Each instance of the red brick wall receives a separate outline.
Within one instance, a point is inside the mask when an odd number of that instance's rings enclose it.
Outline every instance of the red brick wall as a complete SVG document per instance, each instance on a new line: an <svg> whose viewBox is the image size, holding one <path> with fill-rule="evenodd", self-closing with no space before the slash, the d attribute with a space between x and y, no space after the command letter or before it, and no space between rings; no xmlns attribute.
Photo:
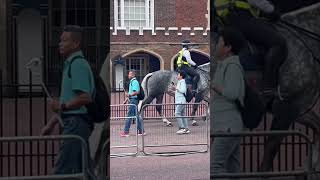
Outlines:
<svg viewBox="0 0 320 180"><path fill-rule="evenodd" d="M208 1L206 0L176 0L176 26L179 27L206 27L207 25L207 19L204 14L207 14L207 5Z"/></svg>
<svg viewBox="0 0 320 180"><path fill-rule="evenodd" d="M155 27L207 27L207 20L205 16L207 13L207 6L208 0L154 0L154 9L155 7L154 13ZM110 0L110 25L113 26L114 24L114 0Z"/></svg>
<svg viewBox="0 0 320 180"><path fill-rule="evenodd" d="M172 27L176 26L176 1L172 0L156 0L154 1L154 5L155 11L154 9L155 23L155 27Z"/></svg>

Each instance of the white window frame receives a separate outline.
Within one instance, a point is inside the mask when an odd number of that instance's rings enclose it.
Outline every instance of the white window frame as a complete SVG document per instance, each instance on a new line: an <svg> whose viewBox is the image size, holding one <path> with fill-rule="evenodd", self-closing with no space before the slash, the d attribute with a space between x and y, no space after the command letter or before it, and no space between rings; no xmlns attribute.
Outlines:
<svg viewBox="0 0 320 180"><path fill-rule="evenodd" d="M125 30L127 28L124 24L124 0L114 0L114 26L115 30L117 29L121 29ZM144 29L148 29L153 30L154 28L154 0L144 0L145 2L145 14L147 15L145 21L146 19L146 26L142 27ZM140 28L138 27L129 27L130 29L134 29L138 30ZM118 15L120 14L120 20L121 20L120 25L119 22ZM119 6L118 1L120 1L120 13L119 12ZM151 12L148 11L150 10ZM150 8L149 6L150 4Z"/></svg>
<svg viewBox="0 0 320 180"><path fill-rule="evenodd" d="M136 76L143 77L149 72L149 64L150 60L148 55L146 54L134 54L125 58L125 71L124 75L126 76L131 69L132 64L132 60L134 60L139 59L140 61L139 63L140 69L135 69L136 71ZM129 65L130 66L128 70L127 65ZM139 79L142 80L142 79L143 78ZM142 68L140 67L143 66Z"/></svg>

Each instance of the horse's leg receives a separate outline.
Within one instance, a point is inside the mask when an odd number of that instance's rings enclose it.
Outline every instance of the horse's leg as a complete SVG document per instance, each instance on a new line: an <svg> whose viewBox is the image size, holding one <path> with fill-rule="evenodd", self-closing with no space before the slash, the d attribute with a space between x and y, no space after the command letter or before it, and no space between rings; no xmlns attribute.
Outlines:
<svg viewBox="0 0 320 180"><path fill-rule="evenodd" d="M192 122L193 127L194 126L198 126L198 124L196 120L194 118L195 115L197 110L198 110L198 106L199 106L198 104L194 104L193 106L192 115L193 117L191 118ZM200 103L203 99L203 93L200 92L196 94L195 99L195 103Z"/></svg>
<svg viewBox="0 0 320 180"><path fill-rule="evenodd" d="M160 117L162 117L163 123L167 124L165 125L168 126L173 126L171 122L163 115L162 110L162 105L157 105L156 108L157 111ZM164 93L159 95L156 97L156 104L161 104L162 104L164 95Z"/></svg>
<svg viewBox="0 0 320 180"><path fill-rule="evenodd" d="M293 121L296 119L297 115L294 110L289 104L288 102L280 102L278 101L274 106L274 116L271 127L271 130L288 130ZM277 135L275 136L268 136L267 140L264 147L264 155L262 163L260 167L260 171L270 171L272 167L274 157L278 152L282 141L285 136L281 136Z"/></svg>
<svg viewBox="0 0 320 180"><path fill-rule="evenodd" d="M150 104L154 98L153 96L148 96L141 102L143 103L139 103L139 112L140 112L142 107L147 104Z"/></svg>

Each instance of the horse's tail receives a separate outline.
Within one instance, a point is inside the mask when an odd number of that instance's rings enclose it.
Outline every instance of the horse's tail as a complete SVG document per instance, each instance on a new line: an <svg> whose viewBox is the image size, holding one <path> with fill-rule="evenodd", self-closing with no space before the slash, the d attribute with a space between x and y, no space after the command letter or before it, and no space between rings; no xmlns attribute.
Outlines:
<svg viewBox="0 0 320 180"><path fill-rule="evenodd" d="M145 77L144 77L142 82L141 85L146 95L148 95L148 88L147 87L149 78L154 74L152 73L147 74Z"/></svg>

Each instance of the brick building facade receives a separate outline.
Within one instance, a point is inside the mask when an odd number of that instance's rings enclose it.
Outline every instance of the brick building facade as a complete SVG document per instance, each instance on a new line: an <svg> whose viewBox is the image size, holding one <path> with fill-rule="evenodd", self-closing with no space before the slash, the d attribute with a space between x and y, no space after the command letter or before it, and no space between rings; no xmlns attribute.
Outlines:
<svg viewBox="0 0 320 180"><path fill-rule="evenodd" d="M111 86L114 88L122 88L127 79L126 75L129 69L134 69L138 71L137 76L140 81L148 73L162 69L173 70L178 51L181 49L181 42L186 39L190 40L194 44L191 53L192 58L196 63L201 64L209 62L210 21L209 16L209 0L189 1L191 0L163 0L159 1L153 0L111 0L110 23L110 39L111 43L110 50L110 74Z"/></svg>

